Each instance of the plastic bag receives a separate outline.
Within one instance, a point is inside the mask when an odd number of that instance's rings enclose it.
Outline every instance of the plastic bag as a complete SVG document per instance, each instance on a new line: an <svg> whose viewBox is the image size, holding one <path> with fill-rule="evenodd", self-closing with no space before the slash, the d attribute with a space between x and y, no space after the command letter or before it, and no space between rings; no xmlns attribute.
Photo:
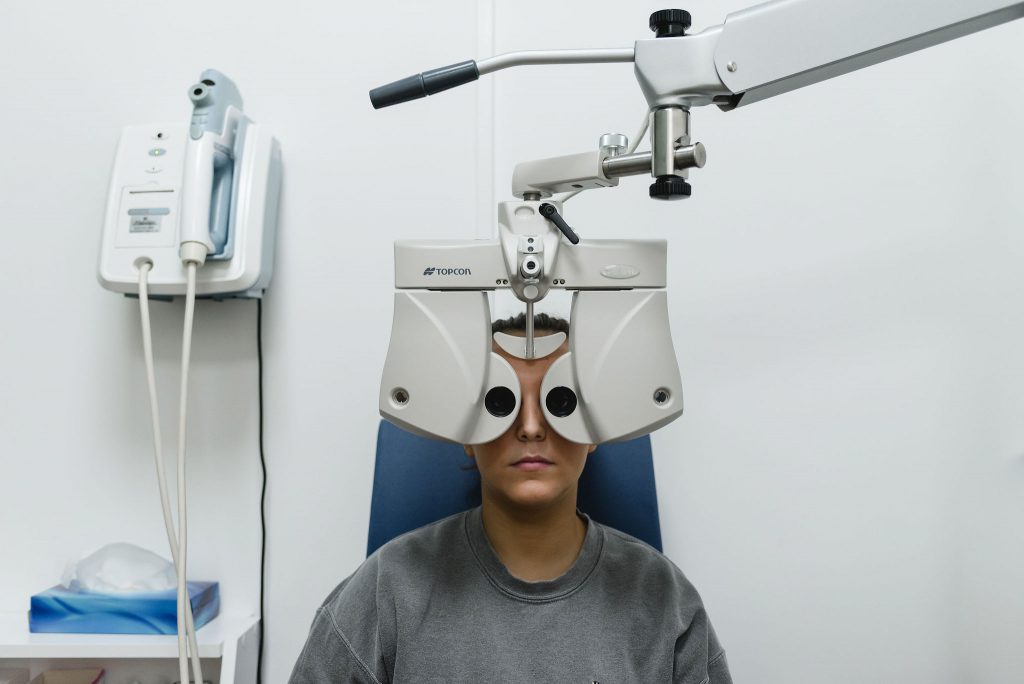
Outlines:
<svg viewBox="0 0 1024 684"><path fill-rule="evenodd" d="M104 593L157 592L176 588L176 571L171 562L155 553L132 544L121 542L107 545L68 567L63 576L61 583L66 588L77 591L81 590Z"/></svg>

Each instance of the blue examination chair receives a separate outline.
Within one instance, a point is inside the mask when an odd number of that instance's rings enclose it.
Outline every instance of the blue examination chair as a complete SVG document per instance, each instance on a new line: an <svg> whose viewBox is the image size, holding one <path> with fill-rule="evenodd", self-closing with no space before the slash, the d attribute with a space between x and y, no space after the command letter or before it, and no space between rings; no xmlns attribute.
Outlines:
<svg viewBox="0 0 1024 684"><path fill-rule="evenodd" d="M479 475L461 446L420 437L401 429L386 421L381 421L378 432L367 551L367 556L396 536L481 504ZM662 546L650 437L646 436L631 441L601 445L589 457L579 483L578 508L598 522L637 537L661 552Z"/></svg>

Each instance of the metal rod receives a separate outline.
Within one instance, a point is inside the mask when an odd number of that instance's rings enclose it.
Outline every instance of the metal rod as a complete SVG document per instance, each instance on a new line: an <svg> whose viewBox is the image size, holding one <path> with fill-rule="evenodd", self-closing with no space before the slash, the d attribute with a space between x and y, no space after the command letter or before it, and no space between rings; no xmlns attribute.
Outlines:
<svg viewBox="0 0 1024 684"><path fill-rule="evenodd" d="M634 47L627 48L607 48L589 49L521 51L499 55L478 61L477 66L480 76L503 69L517 66L530 65L598 63L630 63L634 61Z"/></svg>
<svg viewBox="0 0 1024 684"><path fill-rule="evenodd" d="M534 304L531 300L526 303L526 337L525 358L530 359L535 357L534 334Z"/></svg>
<svg viewBox="0 0 1024 684"><path fill-rule="evenodd" d="M609 178L616 178L634 175L649 174L652 168L652 152L646 152L610 157L604 160L602 165L604 174ZM679 169L686 168L703 168L706 162L706 148L700 143L677 148L674 152L675 167Z"/></svg>
<svg viewBox="0 0 1024 684"><path fill-rule="evenodd" d="M651 144L653 156L651 173L654 178L674 174L676 170L674 151L677 145L686 145L690 144L689 131L689 112L679 107L665 107L654 110L653 114Z"/></svg>

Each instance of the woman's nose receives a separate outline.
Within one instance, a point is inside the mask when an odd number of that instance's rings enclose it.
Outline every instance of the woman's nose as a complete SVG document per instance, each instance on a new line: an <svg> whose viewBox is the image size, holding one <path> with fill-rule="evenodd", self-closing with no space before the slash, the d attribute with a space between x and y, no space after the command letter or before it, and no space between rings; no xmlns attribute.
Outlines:
<svg viewBox="0 0 1024 684"><path fill-rule="evenodd" d="M539 399L539 394L532 394L528 395L524 394L521 407L517 421L517 436L524 441L540 441L546 438L546 434L548 427Z"/></svg>

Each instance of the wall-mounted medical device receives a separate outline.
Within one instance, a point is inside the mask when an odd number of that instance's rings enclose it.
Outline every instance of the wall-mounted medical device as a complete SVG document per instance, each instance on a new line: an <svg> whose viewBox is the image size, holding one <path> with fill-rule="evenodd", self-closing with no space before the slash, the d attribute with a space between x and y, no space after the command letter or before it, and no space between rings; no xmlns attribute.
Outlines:
<svg viewBox="0 0 1024 684"><path fill-rule="evenodd" d="M656 35L624 48L514 52L478 61L470 60L414 75L369 91L374 108L390 106L466 84L488 73L515 66L578 63L632 63L649 113L640 135L650 129L651 151L636 153L619 134L605 134L593 151L518 164L511 191L524 201L504 203L499 210L499 241L396 243L396 294L392 339L381 384L380 412L391 421L426 435L470 444L494 439L513 423L520 398L512 369L493 349L485 291L509 287L527 306L524 358L535 356L532 307L551 287L575 290L569 336L570 352L551 365L542 385L542 405L550 425L569 440L591 443L627 438L652 431L677 417L682 409L677 367L668 327L664 288L664 246L634 241L582 242L561 217L559 200L543 201L556 193L615 186L623 175L650 174L649 197L666 200L690 197L689 170L706 164L705 147L690 140L691 108L714 104L727 111L1022 17L1023 0L902 0L896 14L887 0L773 0L729 15L724 23L690 35L691 17L684 9L666 9L650 14L649 27ZM494 343L507 350L508 342L495 336Z"/></svg>
<svg viewBox="0 0 1024 684"><path fill-rule="evenodd" d="M122 132L111 179L99 258L99 280L104 287L116 292L138 295L143 346L149 394L154 451L165 529L177 577L177 625L179 652L179 681L204 681L187 582L187 514L185 464L186 457L188 377L196 296L261 298L271 278L282 170L280 145L265 127L252 121L242 110L242 98L235 84L219 71L206 70L187 91L192 114L187 122L131 126ZM184 298L177 457L177 530L171 511L169 489L166 482L148 302L151 295Z"/></svg>
<svg viewBox="0 0 1024 684"><path fill-rule="evenodd" d="M153 295L184 295L186 290L186 268L182 258L193 245L205 251L205 266L196 273L197 296L230 297L259 297L271 279L282 170L280 145L264 125L255 123L241 111L242 101L235 84L218 71L207 70L188 92L192 110L190 119L171 123L126 126L118 145L111 178L99 260L99 280L106 289L128 294L138 294L138 265L145 260L151 261L150 290Z"/></svg>

